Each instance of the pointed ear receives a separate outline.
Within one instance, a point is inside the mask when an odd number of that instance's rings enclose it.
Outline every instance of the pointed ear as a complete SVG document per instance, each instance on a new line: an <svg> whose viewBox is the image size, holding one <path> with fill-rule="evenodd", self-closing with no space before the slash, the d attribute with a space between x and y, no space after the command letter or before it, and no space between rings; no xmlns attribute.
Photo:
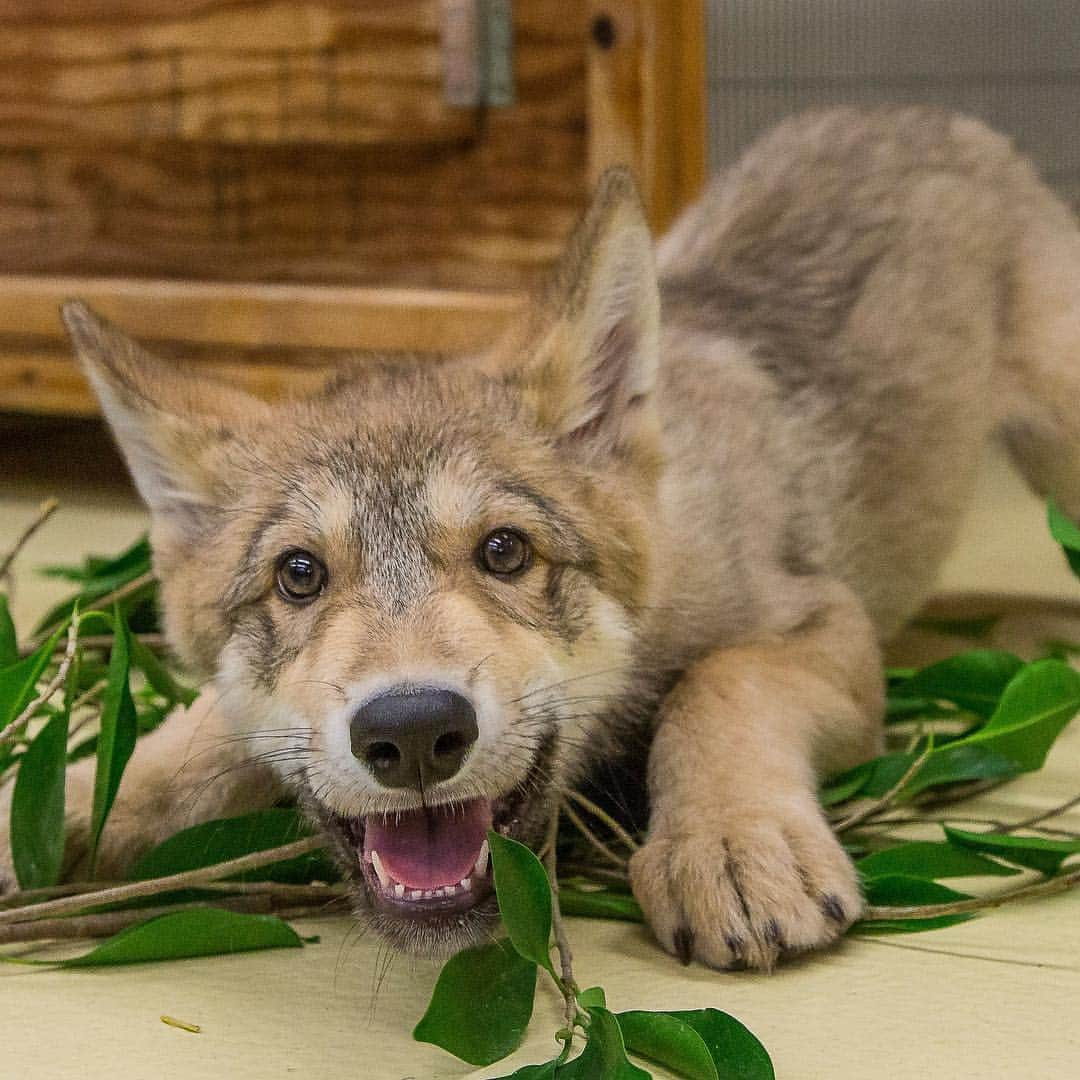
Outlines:
<svg viewBox="0 0 1080 1080"><path fill-rule="evenodd" d="M97 396L139 492L159 523L172 535L190 533L203 527L208 509L226 504L227 447L238 427L263 413L268 406L233 386L155 357L80 302L67 302L60 311L81 365Z"/></svg>
<svg viewBox="0 0 1080 1080"><path fill-rule="evenodd" d="M591 205L566 249L534 326L530 358L526 362L526 382L535 387L536 404L545 425L554 429L559 440L591 452L610 451L635 436L650 419L658 359L659 301L650 231L632 175L625 168L612 168L603 174Z"/></svg>

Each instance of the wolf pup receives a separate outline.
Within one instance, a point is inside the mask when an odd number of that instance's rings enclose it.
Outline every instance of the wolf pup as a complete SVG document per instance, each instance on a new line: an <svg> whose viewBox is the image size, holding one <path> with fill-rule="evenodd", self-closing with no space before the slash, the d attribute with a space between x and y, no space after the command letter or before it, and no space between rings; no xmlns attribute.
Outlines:
<svg viewBox="0 0 1080 1080"><path fill-rule="evenodd" d="M358 911L399 947L444 953L485 937L496 915L485 836L491 826L538 847L556 796L624 742L635 715L651 716L649 834L629 865L633 890L664 949L718 968L772 966L781 955L828 945L860 914L860 887L815 798L817 778L880 752L883 692L879 648L924 599L955 532L985 440L1000 432L1034 488L1080 517L1080 234L1068 211L1005 140L971 119L930 111L834 109L782 123L720 177L661 242L656 259L634 183L623 169L606 173L547 290L510 334L480 356L357 365L308 398L274 405L152 356L76 302L63 317L150 513L168 640L190 668L210 679L200 700L138 745L106 835L102 866L111 871L181 825L297 797L335 847ZM70 777L73 850L85 833L92 765Z"/></svg>

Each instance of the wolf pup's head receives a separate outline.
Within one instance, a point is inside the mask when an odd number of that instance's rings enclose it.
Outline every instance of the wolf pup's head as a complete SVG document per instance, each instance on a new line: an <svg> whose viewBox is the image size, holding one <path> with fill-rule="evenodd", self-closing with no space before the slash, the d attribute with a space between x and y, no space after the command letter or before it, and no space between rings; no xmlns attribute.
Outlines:
<svg viewBox="0 0 1080 1080"><path fill-rule="evenodd" d="M259 734L260 760L270 761L333 840L359 908L398 946L446 953L486 933L495 915L485 831L491 826L538 847L556 797L605 746L602 724L635 680L637 631L649 602L651 527L659 462L652 394L657 360L658 304L650 237L632 180L618 169L607 174L545 293L497 346L477 357L360 364L308 398L270 405L196 371L157 360L77 302L64 307L65 323L152 517L152 538L169 641L193 671L212 678L233 727Z"/></svg>

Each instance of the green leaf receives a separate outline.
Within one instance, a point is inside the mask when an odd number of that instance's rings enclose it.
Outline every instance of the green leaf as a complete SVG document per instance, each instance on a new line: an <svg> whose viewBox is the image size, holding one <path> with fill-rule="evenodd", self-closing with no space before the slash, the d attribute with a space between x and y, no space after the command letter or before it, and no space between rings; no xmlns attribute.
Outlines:
<svg viewBox="0 0 1080 1080"><path fill-rule="evenodd" d="M151 551L148 536L144 534L120 554L112 557L88 556L81 565L56 565L40 568L38 572L45 576L61 578L82 583L127 572L137 576L150 567Z"/></svg>
<svg viewBox="0 0 1080 1080"><path fill-rule="evenodd" d="M874 762L867 762L828 779L826 783L819 789L818 796L822 806L828 808L847 801L860 793L874 774Z"/></svg>
<svg viewBox="0 0 1080 1080"><path fill-rule="evenodd" d="M1001 615L988 615L990 616L951 619L947 618L924 617L913 619L910 625L915 628L950 636L979 639L987 637L1000 620Z"/></svg>
<svg viewBox="0 0 1080 1080"><path fill-rule="evenodd" d="M968 921L974 917L972 914L952 914L923 918L908 918L860 920L850 928L849 933L871 935L885 935L903 933L920 933L949 927Z"/></svg>
<svg viewBox="0 0 1080 1080"><path fill-rule="evenodd" d="M771 1060L763 1045L752 1032L732 1016L715 1009L673 1011L667 1014L688 1025L700 1036L709 1052L721 1080L774 1080L775 1074Z"/></svg>
<svg viewBox="0 0 1080 1080"><path fill-rule="evenodd" d="M296 809L275 808L226 819L220 819L196 825L175 834L142 856L131 869L128 876L134 880L157 878L209 866L248 854L288 844L312 834L312 828ZM315 880L336 881L341 875L323 852L311 852L303 856L262 867L236 876L235 880L259 880L298 884Z"/></svg>
<svg viewBox="0 0 1080 1080"><path fill-rule="evenodd" d="M525 1066L508 1075L494 1079L498 1080L555 1080L556 1076L560 1075L557 1070L558 1066L558 1058L545 1063Z"/></svg>
<svg viewBox="0 0 1080 1080"><path fill-rule="evenodd" d="M101 713L90 829L90 866L93 867L101 835L116 796L124 771L134 749L137 735L137 717L129 686L130 634L118 611L114 619L115 631Z"/></svg>
<svg viewBox="0 0 1080 1080"><path fill-rule="evenodd" d="M893 874L870 879L866 885L866 902L873 906L909 906L948 903L959 900L971 899L970 894L960 892L949 887L925 879L899 874Z"/></svg>
<svg viewBox="0 0 1080 1080"><path fill-rule="evenodd" d="M589 1010L591 1021L587 1033L587 1041L581 1055L560 1067L557 1072L559 1080L650 1080L650 1074L630 1062L627 1058L620 1026L614 1014L601 1007L595 1007Z"/></svg>
<svg viewBox="0 0 1080 1080"><path fill-rule="evenodd" d="M52 659L58 642L65 628L61 627L32 654L0 671L0 732L17 718L33 699L40 678ZM0 772L4 771L11 763L14 751L11 744L0 744Z"/></svg>
<svg viewBox="0 0 1080 1080"><path fill-rule="evenodd" d="M929 699L900 697L889 694L886 699L886 722L894 724L908 721L914 718L939 719L955 717L959 714L954 708L941 706Z"/></svg>
<svg viewBox="0 0 1080 1080"><path fill-rule="evenodd" d="M983 727L948 746L945 750L974 746L984 747L1015 762L1022 771L1033 771L1041 768L1054 741L1080 708L1080 675L1065 663L1055 659L1045 659L1026 665L1007 686L995 711Z"/></svg>
<svg viewBox="0 0 1080 1080"><path fill-rule="evenodd" d="M1043 659L1022 667L1003 690L997 705L987 722L971 733L935 748L915 778L904 789L908 797L935 785L978 779L997 779L1040 768L1053 742L1080 708L1080 674L1058 659ZM853 789L858 794L873 797L883 795L896 784L919 752L888 754L831 779L823 791L823 798L841 801L836 795ZM1011 666L1009 655L982 652L954 658L977 656L968 672L981 672L984 689ZM912 677L912 683L931 668Z"/></svg>
<svg viewBox="0 0 1080 1080"><path fill-rule="evenodd" d="M653 1061L690 1080L718 1080L718 1072L708 1048L699 1034L691 1026L674 1016L663 1012L632 1011L616 1014L626 1049L635 1054Z"/></svg>
<svg viewBox="0 0 1080 1080"><path fill-rule="evenodd" d="M148 541L143 537L115 559L88 559L83 569L64 567L47 568L44 572L52 576L59 576L78 582L82 587L74 594L51 609L40 621L34 633L39 633L66 619L77 606L86 609L101 598L149 572L151 568L151 555ZM122 600L123 610L129 612L140 603L156 593L156 582L151 581Z"/></svg>
<svg viewBox="0 0 1080 1080"><path fill-rule="evenodd" d="M1062 547L1073 574L1080 577L1080 528L1067 516L1060 509L1053 500L1049 500L1047 508L1049 529L1053 538Z"/></svg>
<svg viewBox="0 0 1080 1080"><path fill-rule="evenodd" d="M520 955L545 968L554 976L550 952L552 913L551 892L546 870L529 847L489 829L488 836L491 854L494 883L500 911L511 942Z"/></svg>
<svg viewBox="0 0 1080 1080"><path fill-rule="evenodd" d="M944 878L970 876L1010 876L1020 871L945 842L913 841L900 843L895 846L870 854L856 863L856 867L865 882L873 878L896 875L933 880Z"/></svg>
<svg viewBox="0 0 1080 1080"><path fill-rule="evenodd" d="M17 636L10 612L7 597L0 592L0 670L9 667L17 662L19 658Z"/></svg>
<svg viewBox="0 0 1080 1080"><path fill-rule="evenodd" d="M901 907L943 904L958 900L970 899L970 895L924 879L898 874L871 879L866 884L867 903L874 906ZM854 924L851 932L876 934L918 932L941 928L967 921L975 916L969 913L923 917L913 917L890 919L864 919Z"/></svg>
<svg viewBox="0 0 1080 1080"><path fill-rule="evenodd" d="M479 1066L492 1064L511 1053L520 1045L532 1013L537 968L533 962L521 956L509 941L503 940L460 952L451 958L442 969L427 1010L413 1031L414 1039L439 1046L472 1065Z"/></svg>
<svg viewBox="0 0 1080 1080"><path fill-rule="evenodd" d="M243 914L212 908L167 913L123 930L83 955L61 961L18 959L21 963L67 968L97 967L218 955L274 948L300 948L304 942L289 925L275 916Z"/></svg>
<svg viewBox="0 0 1080 1080"><path fill-rule="evenodd" d="M966 739L951 742L934 749L917 772L903 788L903 796L910 797L930 787L967 781L1009 778L1022 771L1014 761L997 753L990 746L968 745ZM887 754L864 764L831 780L824 790L825 797L854 787L859 796L877 798L892 790L919 756L919 751ZM838 798L833 802L846 801Z"/></svg>
<svg viewBox="0 0 1080 1080"><path fill-rule="evenodd" d="M10 811L11 854L20 888L33 889L56 885L62 870L65 842L64 822L68 716L66 712L52 718L37 734L21 759L15 782Z"/></svg>
<svg viewBox="0 0 1080 1080"><path fill-rule="evenodd" d="M584 890L561 886L559 895L561 912L565 915L593 918L602 918L628 921L640 923L644 921L643 913L637 902L631 895L603 890Z"/></svg>
<svg viewBox="0 0 1080 1080"><path fill-rule="evenodd" d="M1055 839L994 833L977 833L954 828L946 825L944 829L949 841L963 849L986 852L1015 865L1030 868L1050 877L1057 873L1065 859L1072 855L1080 854L1080 839Z"/></svg>
<svg viewBox="0 0 1080 1080"><path fill-rule="evenodd" d="M580 991L577 995L577 1000L580 1006L587 1010L593 1007L606 1007L606 996L602 987L597 986Z"/></svg>
<svg viewBox="0 0 1080 1080"><path fill-rule="evenodd" d="M32 654L0 670L0 731L12 722L32 700L38 682L54 655L58 641L66 628L60 628Z"/></svg>
<svg viewBox="0 0 1080 1080"><path fill-rule="evenodd" d="M994 710L1007 685L1023 667L1023 662L1011 653L994 650L969 650L920 670L910 679L892 690L892 697L950 701L962 708L983 716L989 716Z"/></svg>
<svg viewBox="0 0 1080 1080"><path fill-rule="evenodd" d="M143 672L147 680L154 690L168 701L171 706L180 703L188 707L198 698L198 691L183 685L175 678L154 652L136 638L132 636L131 641L132 652L131 657L132 664Z"/></svg>

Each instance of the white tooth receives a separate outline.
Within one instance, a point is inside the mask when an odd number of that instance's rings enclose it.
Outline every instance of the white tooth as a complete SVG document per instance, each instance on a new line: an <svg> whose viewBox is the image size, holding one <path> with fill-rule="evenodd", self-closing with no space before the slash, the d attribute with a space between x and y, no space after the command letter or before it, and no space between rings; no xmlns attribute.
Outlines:
<svg viewBox="0 0 1080 1080"><path fill-rule="evenodd" d="M434 890L434 897L439 898L445 897L446 893L444 889L440 887Z"/></svg>
<svg viewBox="0 0 1080 1080"><path fill-rule="evenodd" d="M400 899L404 898L405 892L404 886L400 883L395 883L394 888L394 894L395 898Z"/></svg>
<svg viewBox="0 0 1080 1080"><path fill-rule="evenodd" d="M423 893L423 899L431 899L433 896L433 890L425 890Z"/></svg>
<svg viewBox="0 0 1080 1080"><path fill-rule="evenodd" d="M447 885L443 890L443 895L447 897L451 897L455 895L458 891L458 886L452 885Z"/></svg>
<svg viewBox="0 0 1080 1080"><path fill-rule="evenodd" d="M459 887L463 890L468 890L471 886L471 877L467 877L460 882Z"/></svg>
<svg viewBox="0 0 1080 1080"><path fill-rule="evenodd" d="M371 863L383 889L385 890L389 888L391 880L384 868L376 850L372 850L371 855Z"/></svg>
<svg viewBox="0 0 1080 1080"><path fill-rule="evenodd" d="M478 877L483 877L486 873L488 865L489 855L489 841L485 838L483 842L477 859L475 865L475 872Z"/></svg>
<svg viewBox="0 0 1080 1080"><path fill-rule="evenodd" d="M409 895L409 898L413 900L417 900L421 899L423 894L421 890L412 890Z"/></svg>

